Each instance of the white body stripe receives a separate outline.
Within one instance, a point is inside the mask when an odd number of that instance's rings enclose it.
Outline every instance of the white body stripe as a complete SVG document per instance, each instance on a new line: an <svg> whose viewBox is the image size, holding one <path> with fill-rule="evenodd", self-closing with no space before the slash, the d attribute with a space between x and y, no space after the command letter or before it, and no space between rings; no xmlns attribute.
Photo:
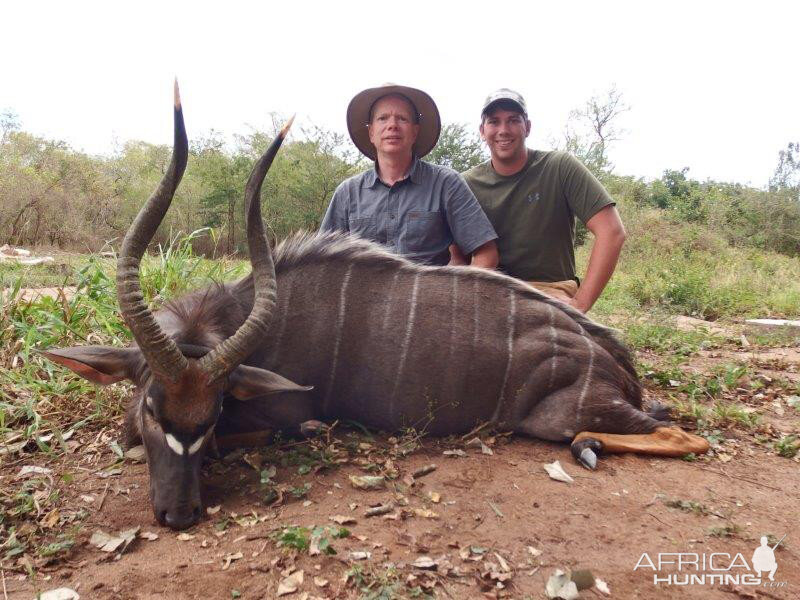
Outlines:
<svg viewBox="0 0 800 600"><path fill-rule="evenodd" d="M556 353L557 347L558 333L555 327L554 327L555 313L553 306L548 304L548 308L550 320L549 324L551 343L551 365L548 385L547 389L548 391L552 390L555 378L557 357Z"/></svg>
<svg viewBox="0 0 800 600"><path fill-rule="evenodd" d="M385 311L382 324L382 331L385 331L388 326L389 320L391 314L391 310L393 306L394 293L400 271L398 269L394 275L389 291L389 292L386 296L386 304Z"/></svg>
<svg viewBox="0 0 800 600"><path fill-rule="evenodd" d="M473 325L474 329L471 352L474 357L475 350L478 344L479 332L480 331L479 324L479 300L480 296L478 291L480 282L479 280L475 279L473 283Z"/></svg>
<svg viewBox="0 0 800 600"><path fill-rule="evenodd" d="M335 338L333 352L332 364L327 387L323 403L323 410L326 414L334 383L338 361L339 349L342 333L346 307L346 293L354 264L350 264L345 274L339 296L339 309L335 332Z"/></svg>
<svg viewBox="0 0 800 600"><path fill-rule="evenodd" d="M586 377L578 401L577 412L578 423L582 415L582 409L583 403L587 394L593 373L593 368L595 352L593 341L587 332L584 329L584 334L583 338L586 342L589 349L589 364L588 362Z"/></svg>
<svg viewBox="0 0 800 600"><path fill-rule="evenodd" d="M394 419L394 408L395 400L403 373L406 360L415 319L417 303L417 298L420 274L418 272L414 278L413 284L406 330L401 349L400 357L394 383L390 401L390 419Z"/></svg>
<svg viewBox="0 0 800 600"><path fill-rule="evenodd" d="M508 330L507 343L507 359L505 371L501 386L496 408L493 415L492 420L496 421L501 413L505 399L505 389L507 385L510 374L513 358L513 344L515 332L516 312L516 296L513 289L510 294L510 300L509 313L507 319Z"/></svg>
<svg viewBox="0 0 800 600"><path fill-rule="evenodd" d="M278 330L272 342L272 350L270 354L270 362L275 364L280 350L282 339L285 333L287 317L291 299L291 285L286 285L281 288L281 291L286 293L286 297L283 309L278 318Z"/></svg>
<svg viewBox="0 0 800 600"><path fill-rule="evenodd" d="M167 443L170 449L177 454L182 456L185 451L183 444L175 438L171 433L165 434Z"/></svg>

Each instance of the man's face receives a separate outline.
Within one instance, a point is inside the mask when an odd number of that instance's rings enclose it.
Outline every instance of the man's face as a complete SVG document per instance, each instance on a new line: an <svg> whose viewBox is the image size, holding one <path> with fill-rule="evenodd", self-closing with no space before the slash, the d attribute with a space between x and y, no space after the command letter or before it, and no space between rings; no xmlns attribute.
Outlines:
<svg viewBox="0 0 800 600"><path fill-rule="evenodd" d="M504 162L516 159L526 154L525 139L529 136L531 124L529 120L519 112L498 108L486 115L480 127L481 138L487 144L493 160Z"/></svg>
<svg viewBox="0 0 800 600"><path fill-rule="evenodd" d="M389 95L378 100L373 107L371 121L369 125L369 139L377 150L378 154L404 156L410 156L419 131L419 126L415 121L411 105L405 98L395 95Z"/></svg>

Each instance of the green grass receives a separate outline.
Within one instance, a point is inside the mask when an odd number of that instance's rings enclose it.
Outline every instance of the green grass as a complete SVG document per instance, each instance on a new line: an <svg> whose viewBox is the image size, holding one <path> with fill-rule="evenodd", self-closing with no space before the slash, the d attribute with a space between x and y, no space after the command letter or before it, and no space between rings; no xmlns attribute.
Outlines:
<svg viewBox="0 0 800 600"><path fill-rule="evenodd" d="M663 322L650 322L630 321L622 325L625 341L635 350L649 350L659 353L686 356L696 353L699 349L706 349L720 346L724 342L724 338L702 331L683 331Z"/></svg>
<svg viewBox="0 0 800 600"><path fill-rule="evenodd" d="M42 357L37 351L53 347L94 344L121 346L130 342L130 333L120 316L116 298L114 259L92 255L59 257L60 263L23 267L7 263L0 266L0 447L55 458L67 450L65 439L68 434L79 436L83 429L94 431L104 427L116 427L123 410L123 400L129 393L130 385L125 383L104 387L96 386ZM53 536L52 530L38 525L41 515L59 504L61 489L70 482L62 479L50 484L45 477L23 480L14 479L0 491L0 558L31 552L43 557L68 552L74 543L69 536ZM141 266L142 286L146 298L156 306L190 289L208 284L211 280L224 281L245 275L249 267L247 261L207 260L193 255L191 243L203 231L184 236L173 236L170 244L144 259ZM21 300L22 288L63 285L76 287L76 292L69 298L41 297L32 301Z"/></svg>
<svg viewBox="0 0 800 600"><path fill-rule="evenodd" d="M721 234L694 224L673 221L665 211L643 210L623 203L619 207L629 235L615 274L593 310L599 317L620 312L633 313L643 308L661 310L668 314L685 315L710 320L724 318L797 316L800 305L800 258L751 248L739 248L728 245ZM591 243L578 248L576 256L579 275L585 273Z"/></svg>
<svg viewBox="0 0 800 600"><path fill-rule="evenodd" d="M782 436L784 437L775 442L774 446L777 453L781 456L787 458L794 458L800 451L800 438L796 435Z"/></svg>

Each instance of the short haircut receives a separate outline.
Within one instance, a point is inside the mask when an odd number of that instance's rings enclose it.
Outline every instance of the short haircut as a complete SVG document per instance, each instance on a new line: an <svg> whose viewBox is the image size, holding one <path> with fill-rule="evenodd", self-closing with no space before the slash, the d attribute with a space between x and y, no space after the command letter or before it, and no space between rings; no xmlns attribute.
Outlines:
<svg viewBox="0 0 800 600"><path fill-rule="evenodd" d="M398 93L391 93L380 97L370 106L368 117L368 124L372 123L373 115L373 110L376 104L383 99L389 97L396 97L405 101L411 109L412 119L415 124L419 124L420 120L420 115L413 102L405 95Z"/></svg>

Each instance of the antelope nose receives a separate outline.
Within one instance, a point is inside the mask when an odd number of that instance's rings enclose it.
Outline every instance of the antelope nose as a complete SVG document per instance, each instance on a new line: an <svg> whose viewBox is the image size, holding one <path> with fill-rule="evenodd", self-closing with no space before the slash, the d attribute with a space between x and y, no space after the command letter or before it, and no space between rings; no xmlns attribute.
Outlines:
<svg viewBox="0 0 800 600"><path fill-rule="evenodd" d="M199 521L200 517L200 505L187 509L170 510L162 512L162 518L158 519L164 524L174 530L182 530L190 527Z"/></svg>

